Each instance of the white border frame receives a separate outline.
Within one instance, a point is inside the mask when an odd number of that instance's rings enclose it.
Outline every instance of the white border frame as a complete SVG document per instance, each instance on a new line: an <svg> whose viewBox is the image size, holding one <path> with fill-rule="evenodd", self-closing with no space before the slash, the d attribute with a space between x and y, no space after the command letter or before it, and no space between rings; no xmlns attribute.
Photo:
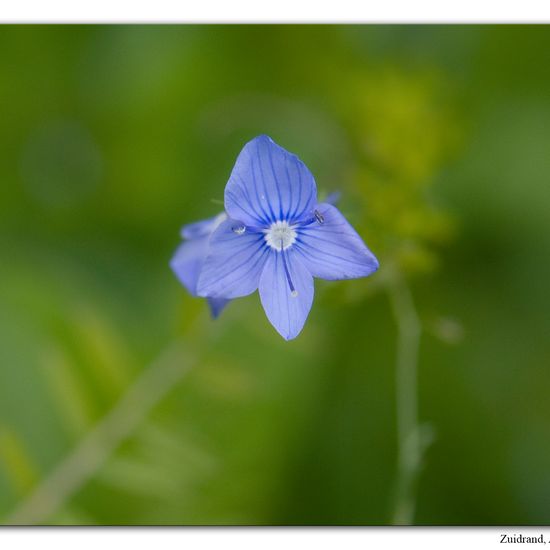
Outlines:
<svg viewBox="0 0 550 550"><path fill-rule="evenodd" d="M452 2L437 0L332 0L280 0L265 2L254 0L156 0L152 1L132 0L18 0L9 2L5 1L0 8L0 21L10 23L115 23L338 23L533 23L550 22L550 2L546 0L456 0Z"/></svg>
<svg viewBox="0 0 550 550"><path fill-rule="evenodd" d="M391 549L453 550L479 548L488 549L501 547L502 535L543 537L546 542L550 540L550 528L493 527L489 528L429 528L395 527L391 528L251 528L247 529L229 528L38 528L31 529L13 528L0 529L0 547L8 549L75 550L86 550L130 548L134 550L148 550L155 547L164 550L282 550L302 550L306 549L331 550L342 547L346 550Z"/></svg>

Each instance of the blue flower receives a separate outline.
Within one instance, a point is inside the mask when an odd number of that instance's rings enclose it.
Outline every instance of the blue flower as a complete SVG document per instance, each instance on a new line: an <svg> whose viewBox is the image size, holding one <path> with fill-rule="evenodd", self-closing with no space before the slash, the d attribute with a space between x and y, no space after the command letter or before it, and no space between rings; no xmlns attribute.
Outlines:
<svg viewBox="0 0 550 550"><path fill-rule="evenodd" d="M197 285L200 274L205 261L208 254L210 237L213 232L227 217L226 213L221 213L216 216L211 218L184 226L181 231L181 235L185 240L177 249L170 263L172 269L180 281L192 295L197 296ZM229 301L224 298L215 298L211 297L208 301L212 315L215 319L219 315Z"/></svg>
<svg viewBox="0 0 550 550"><path fill-rule="evenodd" d="M198 296L231 299L248 295L259 289L260 299L269 320L278 332L287 340L295 338L301 331L312 305L314 290L313 277L332 280L366 277L378 269L379 262L336 207L326 202L318 204L315 180L303 162L265 136L259 136L245 145L237 160L225 189L225 208L228 217L219 224L210 237L208 256L202 267L196 290Z"/></svg>

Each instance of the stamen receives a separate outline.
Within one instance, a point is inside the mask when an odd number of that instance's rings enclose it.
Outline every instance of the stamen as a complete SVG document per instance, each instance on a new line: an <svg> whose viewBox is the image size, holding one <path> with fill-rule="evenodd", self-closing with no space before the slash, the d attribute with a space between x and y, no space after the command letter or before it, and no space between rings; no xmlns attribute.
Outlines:
<svg viewBox="0 0 550 550"><path fill-rule="evenodd" d="M298 292L295 288L290 274L286 260L286 255L283 248L283 242L281 239L281 255L283 259L283 264L287 280L291 293L291 297L295 298L298 296Z"/></svg>
<svg viewBox="0 0 550 550"><path fill-rule="evenodd" d="M244 234L246 230L246 226L243 224L239 224L241 225L234 226L233 225L232 230L235 234L240 235Z"/></svg>
<svg viewBox="0 0 550 550"><path fill-rule="evenodd" d="M323 224L325 220L322 214L317 210L315 210L314 213L315 218L319 224Z"/></svg>
<svg viewBox="0 0 550 550"><path fill-rule="evenodd" d="M317 210L313 210L313 217L306 218L300 221L295 222L294 227L306 227L316 222L321 225L325 223L325 219L323 215Z"/></svg>

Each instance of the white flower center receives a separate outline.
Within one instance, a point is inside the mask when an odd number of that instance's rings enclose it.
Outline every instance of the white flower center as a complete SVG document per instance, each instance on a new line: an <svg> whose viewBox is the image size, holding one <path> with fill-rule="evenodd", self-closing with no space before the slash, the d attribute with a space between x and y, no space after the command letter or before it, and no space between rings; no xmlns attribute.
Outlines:
<svg viewBox="0 0 550 550"><path fill-rule="evenodd" d="M273 223L269 229L265 230L265 241L269 246L278 251L285 250L293 245L296 240L297 234L293 227L289 225L287 221L277 221Z"/></svg>

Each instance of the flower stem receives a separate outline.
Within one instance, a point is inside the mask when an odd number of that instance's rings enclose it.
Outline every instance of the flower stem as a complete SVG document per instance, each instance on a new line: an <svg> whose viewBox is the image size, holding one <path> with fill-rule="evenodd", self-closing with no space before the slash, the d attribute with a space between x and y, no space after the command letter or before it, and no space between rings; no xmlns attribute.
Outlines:
<svg viewBox="0 0 550 550"><path fill-rule="evenodd" d="M112 410L90 431L73 451L69 453L20 505L1 523L8 525L30 525L47 523L96 472L125 439L129 437L149 413L186 374L191 367L192 359L184 342L178 342L172 346L147 368L129 388Z"/></svg>
<svg viewBox="0 0 550 550"><path fill-rule="evenodd" d="M396 366L396 409L398 456L395 500L392 521L396 525L409 525L414 522L417 479L425 446L422 440L422 429L418 420L417 375L418 355L421 332L421 326L411 293L405 281L396 276L388 286L389 297L398 331Z"/></svg>

